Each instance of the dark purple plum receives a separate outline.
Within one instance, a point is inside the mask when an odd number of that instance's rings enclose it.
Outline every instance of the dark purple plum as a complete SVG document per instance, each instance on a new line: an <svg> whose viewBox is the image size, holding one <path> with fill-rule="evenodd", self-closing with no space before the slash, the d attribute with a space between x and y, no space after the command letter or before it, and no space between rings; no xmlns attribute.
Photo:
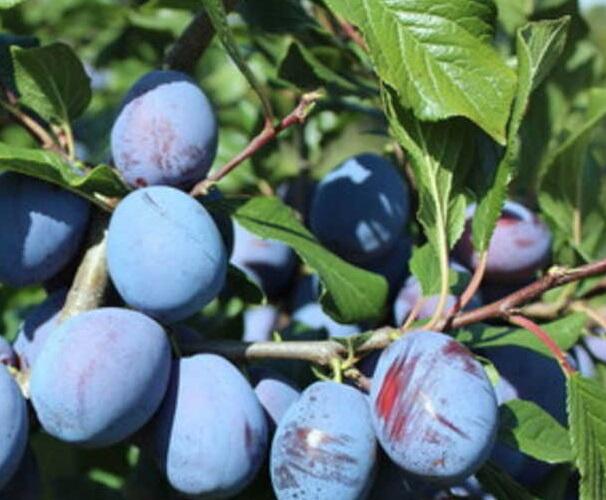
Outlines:
<svg viewBox="0 0 606 500"><path fill-rule="evenodd" d="M38 500L42 499L42 485L39 467L33 452L28 446L16 471L7 485L0 490L0 500Z"/></svg>
<svg viewBox="0 0 606 500"><path fill-rule="evenodd" d="M290 303L291 309L295 310L307 304L317 302L319 301L321 292L321 284L319 276L316 274L308 274L298 278L291 294Z"/></svg>
<svg viewBox="0 0 606 500"><path fill-rule="evenodd" d="M409 314L419 300L423 301L417 314L417 319L426 319L432 317L439 300L439 296L435 295L423 298L421 286L416 277L410 276L406 281L400 290L394 302L393 311L395 322L398 326L403 324ZM455 262L451 262L449 267L458 273L469 275L469 271L459 264ZM482 300L477 293L468 305L468 308L478 307L482 304ZM448 310L456 304L456 297L448 294L447 298L445 310Z"/></svg>
<svg viewBox="0 0 606 500"><path fill-rule="evenodd" d="M28 176L8 172L0 174L0 263L0 282L17 287L38 283L48 280L64 268L77 253L86 230L89 217L89 204L82 198L59 187Z"/></svg>
<svg viewBox="0 0 606 500"><path fill-rule="evenodd" d="M322 309L321 305L317 303L309 303L293 312L292 319L297 322L302 324L312 329L324 329L330 337L349 337L357 334L361 331L358 325L338 323L325 313Z"/></svg>
<svg viewBox="0 0 606 500"><path fill-rule="evenodd" d="M103 308L79 314L60 325L48 339L33 367L30 383L31 399L41 425L51 435L61 440L91 447L108 446L129 437L145 424L159 407L167 387L171 361L170 347L166 334L159 324L142 314L131 310L115 308Z"/></svg>
<svg viewBox="0 0 606 500"><path fill-rule="evenodd" d="M46 342L51 332L55 330L59 324L59 313L64 304L67 293L67 289L59 289L48 297L28 314L19 330L13 346L18 356L21 369L26 370L31 370L42 348Z"/></svg>
<svg viewBox="0 0 606 500"><path fill-rule="evenodd" d="M277 296L284 292L290 283L296 268L297 260L295 254L291 248L279 241L261 239L247 230L237 223L234 223L234 247L231 257L230 262L247 274L249 278L260 286L265 293L271 297Z"/></svg>
<svg viewBox="0 0 606 500"><path fill-rule="evenodd" d="M409 212L409 195L407 185L394 166L387 160L375 154L362 154L351 158L335 168L323 178L316 188L310 211L310 225L313 232L323 244L345 259L355 263L362 263L389 253L402 233L408 220Z"/></svg>
<svg viewBox="0 0 606 500"><path fill-rule="evenodd" d="M296 402L292 404L278 425L271 447L270 466L272 484L278 500L322 500L331 498L343 500L364 498L371 486L377 458L375 438L366 397L355 388L332 382L316 382L307 388Z"/></svg>
<svg viewBox="0 0 606 500"><path fill-rule="evenodd" d="M297 177L292 178L279 185L276 190L276 195L288 205L296 210L301 216L306 224L308 221L310 208L317 184L315 180L304 174L302 174Z"/></svg>
<svg viewBox="0 0 606 500"><path fill-rule="evenodd" d="M209 353L174 360L169 389L159 411L152 421L151 428L154 455L172 487L187 495L201 495L205 498L230 498L246 487L255 476L264 459L267 443L267 422L261 405L248 381L229 361Z"/></svg>
<svg viewBox="0 0 606 500"><path fill-rule="evenodd" d="M12 346L5 338L0 336L0 365L10 366L13 367L17 367L17 356Z"/></svg>
<svg viewBox="0 0 606 500"><path fill-rule="evenodd" d="M171 187L155 186L134 191L121 201L112 215L109 226L107 256L109 273L116 288L127 304L161 321L174 322L191 316L216 297L224 286L227 269L227 255L221 236L212 218L203 206L185 193Z"/></svg>
<svg viewBox="0 0 606 500"><path fill-rule="evenodd" d="M378 439L388 456L409 474L425 481L454 484L474 473L487 460L495 441L497 426L497 403L494 391L481 365L464 346L446 335L430 331L414 331L407 334L384 350L379 360L372 380L370 396L373 423Z"/></svg>
<svg viewBox="0 0 606 500"><path fill-rule="evenodd" d="M28 434L28 420L26 402L17 384L13 379L5 366L0 366L0 434L1 438L0 443L0 491L4 488L15 474L25 452Z"/></svg>
<svg viewBox="0 0 606 500"><path fill-rule="evenodd" d="M381 275L387 280L390 292L390 296L394 295L405 277L408 274L409 268L408 264L412 253L412 241L409 235L403 234L396 241L393 248L385 255L364 263L362 267L368 270Z"/></svg>
<svg viewBox="0 0 606 500"><path fill-rule="evenodd" d="M511 201L506 201L496 225L489 247L484 281L505 284L511 284L524 283L533 277L535 273L545 267L549 262L552 237L548 228L535 214L521 204ZM467 211L467 221L465 230L454 251L455 257L468 267L474 270L478 263L478 253L474 251L471 239L471 223L475 210L475 205L471 205Z"/></svg>
<svg viewBox="0 0 606 500"><path fill-rule="evenodd" d="M272 433L290 406L297 401L300 395L300 391L289 381L275 372L265 369L252 367L251 370L251 380L256 394L267 415L269 428Z"/></svg>
<svg viewBox="0 0 606 500"><path fill-rule="evenodd" d="M247 309L243 315L244 328L242 340L250 342L263 341L271 340L273 332L276 326L279 314L277 309L271 305L265 305L261 306L254 306Z"/></svg>
<svg viewBox="0 0 606 500"><path fill-rule="evenodd" d="M138 80L127 94L111 131L111 150L114 163L129 184L136 187L161 184L183 187L188 187L200 180L208 173L216 154L218 134L217 121L209 99L189 76L176 71L158 70L147 74Z"/></svg>

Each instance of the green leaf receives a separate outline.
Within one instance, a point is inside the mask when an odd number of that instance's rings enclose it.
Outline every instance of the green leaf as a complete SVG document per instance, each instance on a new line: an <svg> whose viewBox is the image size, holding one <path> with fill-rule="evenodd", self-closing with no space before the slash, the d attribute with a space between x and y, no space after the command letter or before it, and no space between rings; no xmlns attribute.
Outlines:
<svg viewBox="0 0 606 500"><path fill-rule="evenodd" d="M589 145L594 129L606 116L606 89L593 89L588 94L584 113L569 128L574 130L544 164L539 201L541 208L552 228L566 238L569 245L580 253L588 261L606 256L606 247L603 234L606 229L606 190L603 183L595 182L601 175L601 169L587 154Z"/></svg>
<svg viewBox="0 0 606 500"><path fill-rule="evenodd" d="M530 349L546 356L552 356L546 346L542 343L531 333L526 330L502 326L490 326L483 324L475 324L462 330L458 330L455 335L456 339L475 349L513 345ZM575 313L541 326L557 344L562 350L568 350L576 344L583 331L586 320L585 314Z"/></svg>
<svg viewBox="0 0 606 500"><path fill-rule="evenodd" d="M217 33L226 50L238 68L245 77L261 101L264 111L265 117L274 117L270 100L262 86L244 59L241 54L235 38L229 26L227 19L227 15L222 0L203 0L201 3L206 10Z"/></svg>
<svg viewBox="0 0 606 500"><path fill-rule="evenodd" d="M478 479L484 488L499 500L539 500L527 491L507 474L491 462L487 462L476 474Z"/></svg>
<svg viewBox="0 0 606 500"><path fill-rule="evenodd" d="M266 299L263 292L256 283L251 280L245 273L238 268L230 264L228 267L227 276L227 287L249 304L262 304L266 302Z"/></svg>
<svg viewBox="0 0 606 500"><path fill-rule="evenodd" d="M45 120L56 123L64 124L77 117L86 109L91 98L90 80L82 64L70 47L62 43L54 43L46 46L24 49L17 47L11 49L13 59L15 83L20 96L20 102L33 110Z"/></svg>
<svg viewBox="0 0 606 500"><path fill-rule="evenodd" d="M38 149L33 149L14 147L0 142L0 168L13 171L41 179L56 184L76 193L105 208L106 204L98 195L105 197L124 197L129 191L113 169L106 165L100 165L85 173L81 172L76 165L71 165L62 157L55 153Z"/></svg>
<svg viewBox="0 0 606 500"><path fill-rule="evenodd" d="M518 30L516 40L518 63L518 85L511 118L508 128L508 142L505 153L496 170L491 187L482 196L473 219L472 232L474 247L481 252L488 249L490 240L507 194L507 187L515 175L519 158L521 145L518 134L533 90L541 84L561 54L565 45L568 26L570 21L570 17L564 17L557 20L531 23Z"/></svg>
<svg viewBox="0 0 606 500"><path fill-rule="evenodd" d="M606 497L606 390L595 381L591 379L584 378L577 373L569 377L567 382L568 398L568 411L571 442L576 456L576 463L580 473L580 500L592 500Z"/></svg>
<svg viewBox="0 0 606 500"><path fill-rule="evenodd" d="M428 243L422 246L414 248L409 264L411 273L417 278L421 286L422 294L426 297L440 293L440 269L435 264L437 257L433 248ZM469 275L465 273L458 273L450 267L449 272L449 284L453 293L460 295L467 285L469 281Z"/></svg>
<svg viewBox="0 0 606 500"><path fill-rule="evenodd" d="M499 439L528 455L544 462L553 463L569 462L573 460L573 454L569 439L567 430L557 422L554 418L533 402L521 400L512 400L499 407Z"/></svg>
<svg viewBox="0 0 606 500"><path fill-rule="evenodd" d="M358 268L344 261L324 248L315 238L298 220L293 211L275 197L256 197L249 199L231 199L220 202L221 206L226 207L239 224L263 238L278 240L292 247L307 265L318 273L324 288L321 299L324 310L337 321L345 323L352 323L380 317L386 302L388 289L387 284L383 277Z"/></svg>
<svg viewBox="0 0 606 500"><path fill-rule="evenodd" d="M0 9L9 9L23 2L25 0L0 0Z"/></svg>
<svg viewBox="0 0 606 500"><path fill-rule="evenodd" d="M489 42L492 37L496 10L493 1L454 2L450 0L327 0L328 4L336 13L360 28L369 47L371 56L379 76L395 90L405 107L412 108L419 119L434 121L457 116L466 117L475 122L498 142L505 143L505 130L515 89L515 75Z"/></svg>

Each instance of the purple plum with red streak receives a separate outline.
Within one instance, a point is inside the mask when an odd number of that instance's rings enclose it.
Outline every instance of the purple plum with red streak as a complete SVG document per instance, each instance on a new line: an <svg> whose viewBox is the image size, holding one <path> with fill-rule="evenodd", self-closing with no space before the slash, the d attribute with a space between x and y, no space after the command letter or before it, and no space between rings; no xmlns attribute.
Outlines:
<svg viewBox="0 0 606 500"><path fill-rule="evenodd" d="M524 283L533 277L535 273L546 266L549 262L552 237L548 228L535 214L521 204L511 201L506 201L497 223L489 245L484 281L489 282L508 284ZM467 211L467 221L464 233L454 251L455 257L468 267L473 269L477 266L479 257L478 253L474 251L471 236L471 222L477 206L471 205Z"/></svg>
<svg viewBox="0 0 606 500"><path fill-rule="evenodd" d="M371 485L377 459L376 444L366 397L355 388L332 382L316 382L307 388L285 414L279 424L271 446L270 467L272 484L278 500L321 500L329 498L344 500L364 498Z"/></svg>
<svg viewBox="0 0 606 500"><path fill-rule="evenodd" d="M64 304L67 293L67 289L60 289L50 295L40 304L29 313L25 319L19 330L13 346L18 356L21 368L27 370L31 370L41 350L45 344L49 336L59 325L59 313Z"/></svg>
<svg viewBox="0 0 606 500"><path fill-rule="evenodd" d="M434 295L427 297L423 297L420 283L415 276L410 276L406 281L400 290L394 302L393 308L393 312L396 325L401 325L415 306L419 300L423 300L417 314L417 319L426 319L431 317L434 313L439 300L439 295ZM456 262L450 262L450 268L459 273L470 275L468 270ZM466 307L470 308L479 307L482 303L481 297L477 293ZM445 310L451 309L456 304L457 296L449 294L446 301Z"/></svg>
<svg viewBox="0 0 606 500"><path fill-rule="evenodd" d="M116 166L128 183L135 187L162 184L187 188L203 178L209 170L216 155L218 134L217 120L208 98L190 77L177 71L157 70L147 74L138 80L127 94L111 131L111 152Z"/></svg>
<svg viewBox="0 0 606 500"><path fill-rule="evenodd" d="M246 273L249 278L260 286L265 293L271 297L278 296L287 288L291 281L296 268L297 260L295 254L291 248L281 242L273 240L261 239L238 224L234 222L234 246L230 261L234 265Z"/></svg>
<svg viewBox="0 0 606 500"><path fill-rule="evenodd" d="M161 407L150 425L154 455L172 487L187 495L201 495L205 498L231 498L247 486L255 476L263 461L267 445L267 424L263 409L250 384L232 363L214 354L200 354L174 361L169 388Z"/></svg>
<svg viewBox="0 0 606 500"><path fill-rule="evenodd" d="M497 426L497 403L494 391L481 365L464 346L446 335L430 331L415 331L407 334L384 350L377 365L371 385L370 397L373 422L378 439L388 456L408 473L422 480L454 484L474 473L487 459L495 441Z"/></svg>
<svg viewBox="0 0 606 500"><path fill-rule="evenodd" d="M0 364L8 366L17 367L17 358L16 354L11 345L4 337L0 337Z"/></svg>
<svg viewBox="0 0 606 500"><path fill-rule="evenodd" d="M159 407L167 387L171 360L170 346L165 332L158 323L138 312L117 308L102 308L79 314L66 321L49 336L33 367L30 382L31 400L41 424L49 434L61 440L91 447L108 446L129 437L144 425Z"/></svg>
<svg viewBox="0 0 606 500"><path fill-rule="evenodd" d="M6 367L0 365L0 491L9 482L17 470L26 449L28 432L28 423L26 402L18 386L9 373Z"/></svg>

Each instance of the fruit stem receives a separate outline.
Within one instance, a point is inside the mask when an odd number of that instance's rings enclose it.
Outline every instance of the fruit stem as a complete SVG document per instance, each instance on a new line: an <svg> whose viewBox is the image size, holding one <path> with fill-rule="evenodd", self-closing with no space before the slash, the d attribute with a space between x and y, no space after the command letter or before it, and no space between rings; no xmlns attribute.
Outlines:
<svg viewBox="0 0 606 500"><path fill-rule="evenodd" d="M566 355L544 329L531 320L523 316L514 314L508 317L508 321L529 331L535 335L541 343L545 345L553 355L560 365L561 368L567 378L575 373L575 369L570 365L566 357Z"/></svg>

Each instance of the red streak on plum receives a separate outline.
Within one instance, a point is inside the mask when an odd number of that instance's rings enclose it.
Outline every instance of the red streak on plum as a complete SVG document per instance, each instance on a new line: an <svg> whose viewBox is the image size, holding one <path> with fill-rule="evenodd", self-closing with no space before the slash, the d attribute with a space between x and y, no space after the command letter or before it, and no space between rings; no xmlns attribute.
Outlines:
<svg viewBox="0 0 606 500"><path fill-rule="evenodd" d="M436 414L436 420L441 424L454 432L460 436L468 440L471 438L458 427L444 416L440 414Z"/></svg>
<svg viewBox="0 0 606 500"><path fill-rule="evenodd" d="M477 365L468 349L457 341L451 340L442 349L442 354L447 357L456 358L460 360L463 364L463 370L472 375L481 378L481 374Z"/></svg>
<svg viewBox="0 0 606 500"><path fill-rule="evenodd" d="M531 247L535 243L533 239L527 238L518 238L514 240L514 244L518 247L520 248L524 248Z"/></svg>

